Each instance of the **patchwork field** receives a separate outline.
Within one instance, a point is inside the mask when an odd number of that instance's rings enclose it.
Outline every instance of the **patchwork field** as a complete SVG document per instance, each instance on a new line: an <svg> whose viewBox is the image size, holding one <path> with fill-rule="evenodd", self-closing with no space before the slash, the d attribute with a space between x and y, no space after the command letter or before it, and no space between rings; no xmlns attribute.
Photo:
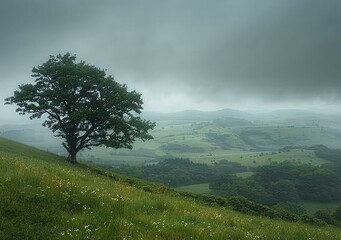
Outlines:
<svg viewBox="0 0 341 240"><path fill-rule="evenodd" d="M140 141L135 142L133 150L96 148L79 153L79 160L110 166L117 166L125 164L140 166L144 164L153 164L161 159L177 157L182 158L188 158L192 161L210 164L220 160L226 160L238 162L246 166L255 166L267 164L273 161L281 161L285 160L316 164L321 164L325 162L318 158L310 150L301 150L299 146L309 146L321 144L331 148L339 148L341 144L341 123L338 116L317 114L312 112L296 111L281 111L260 115L226 109L221 111L211 112L186 111L172 114L145 114L145 118L155 121L157 125L151 133L154 137L153 140L144 142ZM49 130L41 127L38 123L34 125L0 126L0 136L8 138L62 155L66 154L61 145L61 140L55 138ZM284 152L280 150L288 146L298 146L298 149L290 152Z"/></svg>
<svg viewBox="0 0 341 240"><path fill-rule="evenodd" d="M158 122L156 128L153 132L154 140L146 142L137 142L134 147L134 150L117 150L100 148L96 148L90 151L85 151L80 154L81 158L86 161L90 160L100 162L105 165L109 164L113 165L130 164L139 166L151 162L156 162L161 158L170 158L174 157L183 158L188 158L195 162L210 164L222 160L227 160L241 163L246 166L256 166L268 164L272 161L280 162L285 160L301 162L301 163L322 164L326 161L318 158L314 155L313 151L300 149L290 150L289 152L281 151L281 149L287 146L309 146L317 144L328 144L334 146L341 143L341 138L337 138L328 130L323 130L319 127L276 127L270 126L232 127L224 128L212 122L197 123L179 122Z"/></svg>

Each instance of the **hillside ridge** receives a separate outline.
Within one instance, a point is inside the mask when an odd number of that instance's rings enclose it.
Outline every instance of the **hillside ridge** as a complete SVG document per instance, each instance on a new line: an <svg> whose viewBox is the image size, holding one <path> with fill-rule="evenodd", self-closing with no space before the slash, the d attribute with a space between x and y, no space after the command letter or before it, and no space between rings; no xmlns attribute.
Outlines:
<svg viewBox="0 0 341 240"><path fill-rule="evenodd" d="M287 239L341 239L341 230L334 227L318 227L309 225L240 214L225 207L218 206L217 198L203 197L199 199L198 195L182 194L162 185L150 183L107 172L100 168L91 167L84 165L73 165L66 163L62 157L11 141L0 138L0 188L1 192L0 213L0 239L7 239L154 239L267 239L278 239L279 237ZM211 198L211 205L203 204L208 203Z"/></svg>

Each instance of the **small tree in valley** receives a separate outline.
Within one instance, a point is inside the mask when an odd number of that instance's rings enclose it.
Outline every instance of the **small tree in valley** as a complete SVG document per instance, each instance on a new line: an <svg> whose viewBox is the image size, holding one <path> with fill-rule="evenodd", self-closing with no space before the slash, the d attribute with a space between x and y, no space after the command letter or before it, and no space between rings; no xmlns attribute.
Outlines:
<svg viewBox="0 0 341 240"><path fill-rule="evenodd" d="M97 146L103 146L115 148L131 148L135 139L149 140L153 138L148 132L156 125L149 121L143 120L138 116L141 112L143 102L140 94L134 91L128 91L127 86L116 82L112 76L106 75L105 71L81 61L76 63L76 56L69 53L64 55L50 56L49 60L40 66L33 68L31 76L35 78L35 84L19 84L19 90L15 91L13 96L5 99L6 104L15 104L19 107L15 110L21 114L30 114L31 119L47 116L42 126L50 128L57 136L63 138L62 144L69 154L68 161L76 164L76 156L80 150Z"/></svg>

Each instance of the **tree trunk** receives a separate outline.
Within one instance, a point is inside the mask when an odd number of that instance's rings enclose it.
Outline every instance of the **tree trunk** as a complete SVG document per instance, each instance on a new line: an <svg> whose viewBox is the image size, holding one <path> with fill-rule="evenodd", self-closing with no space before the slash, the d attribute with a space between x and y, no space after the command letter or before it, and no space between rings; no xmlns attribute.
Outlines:
<svg viewBox="0 0 341 240"><path fill-rule="evenodd" d="M77 153L69 153L68 158L67 157L68 162L73 163L71 164L76 164L77 163L76 158Z"/></svg>
<svg viewBox="0 0 341 240"><path fill-rule="evenodd" d="M77 151L75 147L70 148L70 146L68 150L69 155L68 156L67 161L73 164L76 164L77 162L76 158L77 154Z"/></svg>
<svg viewBox="0 0 341 240"><path fill-rule="evenodd" d="M77 163L76 158L77 152L78 154L77 147L77 139L75 135L74 134L68 139L67 140L67 148L66 148L69 154L67 160L69 162L73 164L75 164Z"/></svg>

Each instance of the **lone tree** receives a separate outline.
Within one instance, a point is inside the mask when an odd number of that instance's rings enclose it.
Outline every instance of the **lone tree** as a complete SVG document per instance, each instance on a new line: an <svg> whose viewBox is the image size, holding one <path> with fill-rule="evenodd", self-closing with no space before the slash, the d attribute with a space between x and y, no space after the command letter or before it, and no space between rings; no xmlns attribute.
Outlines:
<svg viewBox="0 0 341 240"><path fill-rule="evenodd" d="M148 133L156 124L142 119L138 116L141 112L143 102L140 94L134 91L128 92L127 86L116 82L112 76L106 75L105 71L91 65L87 65L84 61L76 62L76 56L69 53L64 55L50 56L49 60L40 66L33 68L31 76L35 78L35 84L25 84L19 85L19 90L15 91L13 96L5 99L6 104L17 104L18 108L15 110L21 114L31 114L30 119L46 117L42 125L51 129L55 135L64 139L62 144L68 152L68 162L76 163L77 152L85 148L89 149L94 146L103 146L115 148L131 148L135 139L149 140L153 137Z"/></svg>

